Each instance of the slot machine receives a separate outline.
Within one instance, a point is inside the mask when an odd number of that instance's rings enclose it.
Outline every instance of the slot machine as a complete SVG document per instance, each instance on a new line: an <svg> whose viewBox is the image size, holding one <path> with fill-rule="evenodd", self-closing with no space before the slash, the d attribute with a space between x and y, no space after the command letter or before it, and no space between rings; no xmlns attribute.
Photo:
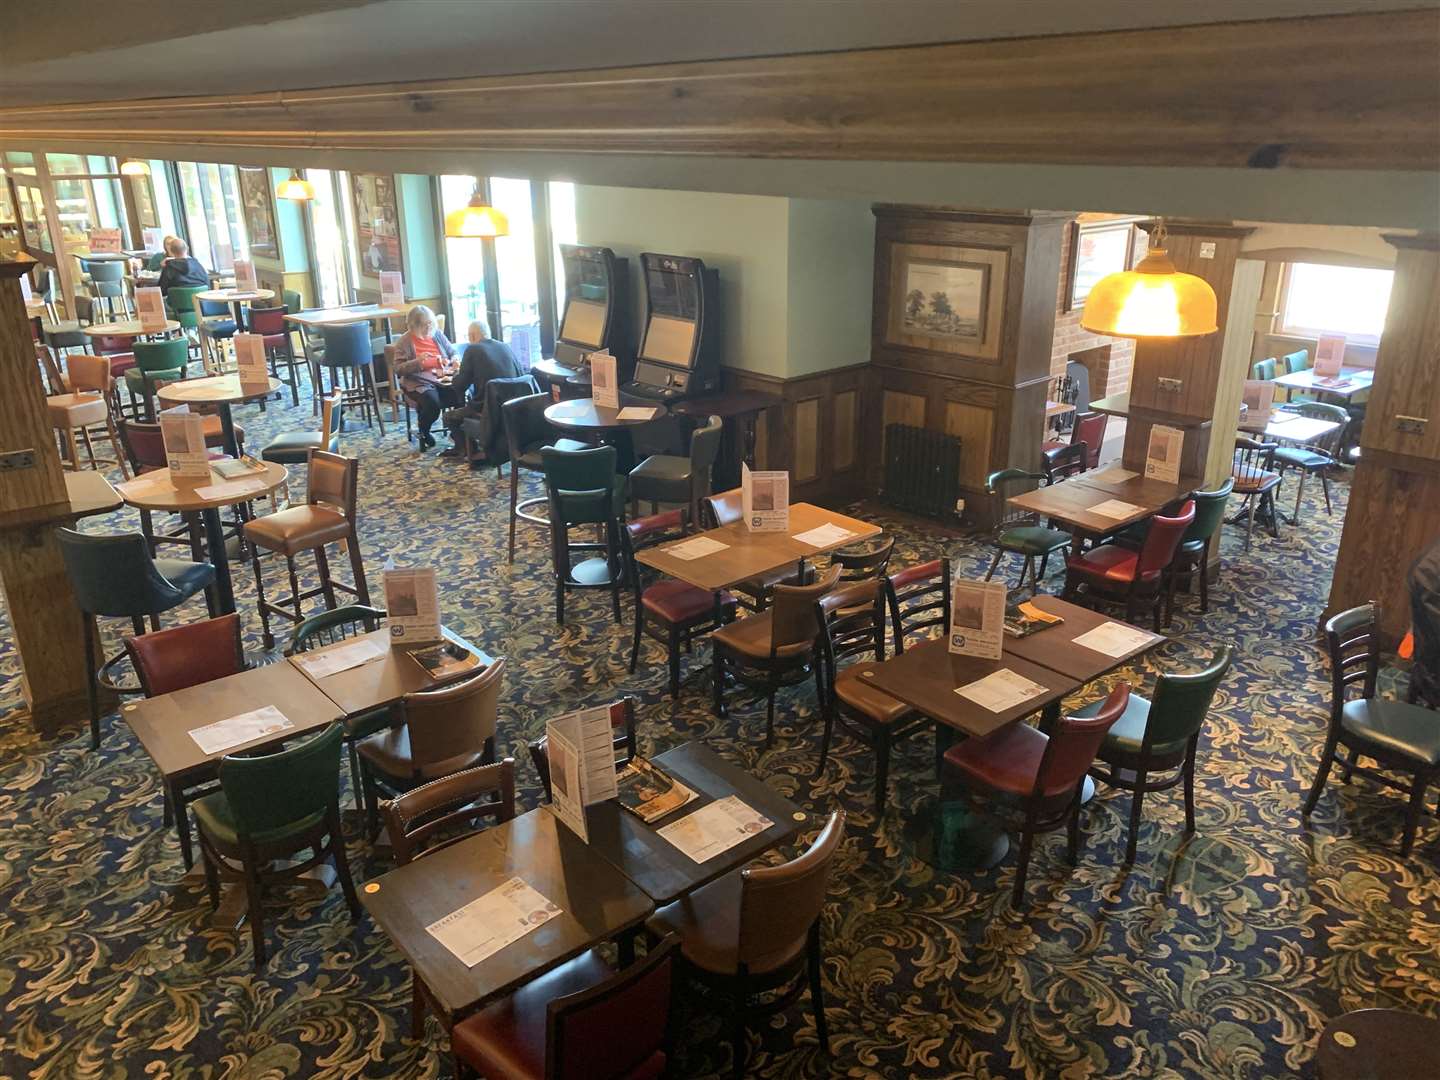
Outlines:
<svg viewBox="0 0 1440 1080"><path fill-rule="evenodd" d="M718 271L707 268L700 259L643 252L640 256L646 303L642 335L632 379L621 387L623 392L633 397L666 402L714 393L720 388L721 324Z"/></svg>
<svg viewBox="0 0 1440 1080"><path fill-rule="evenodd" d="M589 352L607 350L617 358L622 376L628 374L633 348L628 303L629 290L628 261L623 258L617 258L609 248L579 245L560 245L565 281L565 298L555 348L555 360L566 367L578 369Z"/></svg>

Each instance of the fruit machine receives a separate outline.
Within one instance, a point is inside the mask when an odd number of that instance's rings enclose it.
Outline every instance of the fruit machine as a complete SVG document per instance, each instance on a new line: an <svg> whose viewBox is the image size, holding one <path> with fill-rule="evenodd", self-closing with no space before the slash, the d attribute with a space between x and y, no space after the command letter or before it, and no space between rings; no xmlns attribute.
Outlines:
<svg viewBox="0 0 1440 1080"><path fill-rule="evenodd" d="M721 318L718 271L707 268L700 259L643 252L640 256L645 296L644 327L631 381L622 385L622 391L629 396L668 403L682 399L718 392L720 384Z"/></svg>

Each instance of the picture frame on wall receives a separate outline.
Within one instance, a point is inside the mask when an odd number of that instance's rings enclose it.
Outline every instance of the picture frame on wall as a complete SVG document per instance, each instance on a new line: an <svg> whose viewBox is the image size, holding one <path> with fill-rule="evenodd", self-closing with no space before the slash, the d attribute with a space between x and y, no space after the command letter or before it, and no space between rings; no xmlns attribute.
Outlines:
<svg viewBox="0 0 1440 1080"><path fill-rule="evenodd" d="M1083 308L1090 291L1097 282L1107 275L1132 269L1136 261L1137 238L1140 234L1137 224L1139 218L1114 218L1091 221L1077 221L1070 230L1070 246L1064 292L1064 310L1068 312Z"/></svg>
<svg viewBox="0 0 1440 1080"><path fill-rule="evenodd" d="M364 277L378 279L380 272L402 272L401 246L394 176L356 172L351 174L351 190L359 273Z"/></svg>
<svg viewBox="0 0 1440 1080"><path fill-rule="evenodd" d="M1008 253L987 249L918 244L894 244L891 253L890 293L886 340L890 344L993 361L999 357Z"/></svg>
<svg viewBox="0 0 1440 1080"><path fill-rule="evenodd" d="M279 251L273 199L268 168L239 166L237 171L242 205L248 236L251 256L275 260L279 260Z"/></svg>

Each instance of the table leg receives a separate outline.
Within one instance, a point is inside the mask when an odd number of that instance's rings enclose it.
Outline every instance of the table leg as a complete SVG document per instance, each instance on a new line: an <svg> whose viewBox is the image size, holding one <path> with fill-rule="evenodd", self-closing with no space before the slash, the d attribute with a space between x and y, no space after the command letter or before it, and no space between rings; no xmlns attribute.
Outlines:
<svg viewBox="0 0 1440 1080"><path fill-rule="evenodd" d="M229 402L222 402L218 406L221 421L223 446L226 453L237 460L240 456L231 407Z"/></svg>
<svg viewBox="0 0 1440 1080"><path fill-rule="evenodd" d="M974 810L965 799L946 799L943 781L943 756L956 739L956 731L946 724L937 723L935 731L935 757L937 777L942 778L940 795L925 800L904 826L903 835L915 857L939 869L949 872L987 869L999 863L1008 853L1010 845L1008 835L999 824Z"/></svg>
<svg viewBox="0 0 1440 1080"><path fill-rule="evenodd" d="M219 507L206 507L202 513L210 559L215 569L215 605L219 615L229 614L236 610L229 564Z"/></svg>
<svg viewBox="0 0 1440 1080"><path fill-rule="evenodd" d="M1298 525L1299 515L1303 494L1303 490L1306 477L1306 471L1303 467L1298 470L1297 487L1294 508L1290 523L1294 526Z"/></svg>
<svg viewBox="0 0 1440 1080"><path fill-rule="evenodd" d="M756 426L759 413L752 411L744 415L743 422L744 433L743 448L743 460L750 469L755 469Z"/></svg>

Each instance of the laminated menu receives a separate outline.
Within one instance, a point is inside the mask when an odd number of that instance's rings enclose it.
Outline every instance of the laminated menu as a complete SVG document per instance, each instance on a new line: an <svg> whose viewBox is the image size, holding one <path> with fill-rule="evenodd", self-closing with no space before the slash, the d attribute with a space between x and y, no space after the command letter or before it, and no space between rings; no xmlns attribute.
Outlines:
<svg viewBox="0 0 1440 1080"><path fill-rule="evenodd" d="M1262 380L1245 380L1241 399L1247 409L1246 426L1262 430L1268 425L1273 404L1275 387L1273 382Z"/></svg>
<svg viewBox="0 0 1440 1080"><path fill-rule="evenodd" d="M751 532L788 531L789 523L788 471L753 471L742 462L742 508L744 520Z"/></svg>
<svg viewBox="0 0 1440 1080"><path fill-rule="evenodd" d="M361 637L356 639L343 642L332 647L298 654L294 658L294 662L311 678L322 679L351 669L380 658L386 654L386 646L370 637Z"/></svg>
<svg viewBox="0 0 1440 1080"><path fill-rule="evenodd" d="M954 582L952 588L950 625L947 629L949 653L997 660L1002 654L1007 589L1002 581L978 581L961 579Z"/></svg>
<svg viewBox="0 0 1440 1080"><path fill-rule="evenodd" d="M591 374L593 404L598 407L618 410L620 406L618 376L618 367L616 358L607 351L589 353L588 358Z"/></svg>
<svg viewBox="0 0 1440 1080"><path fill-rule="evenodd" d="M404 294L403 277L400 271L382 271L379 276L380 286L380 306L388 308L401 308L404 303Z"/></svg>
<svg viewBox="0 0 1440 1080"><path fill-rule="evenodd" d="M711 803L680 819L657 830L658 834L696 863L703 863L771 827L773 822L734 795Z"/></svg>
<svg viewBox="0 0 1440 1080"><path fill-rule="evenodd" d="M585 807L617 796L618 790L609 705L571 712L546 724L547 752L551 778L551 810L572 832L588 842Z"/></svg>
<svg viewBox="0 0 1440 1080"><path fill-rule="evenodd" d="M995 713L1005 712L1045 693L1045 687L1007 668L1003 668L978 680L956 689L955 693Z"/></svg>
<svg viewBox="0 0 1440 1080"><path fill-rule="evenodd" d="M161 411L158 418L170 474L172 478L186 478L208 480L211 475L208 454L205 445L202 416L191 411L185 404Z"/></svg>
<svg viewBox="0 0 1440 1080"><path fill-rule="evenodd" d="M384 589L389 630L392 640L402 643L428 643L442 640L438 604L438 591L433 567L408 569L387 569L384 574Z"/></svg>
<svg viewBox="0 0 1440 1080"><path fill-rule="evenodd" d="M1008 636L1021 638L1064 622L1063 616L1042 610L1030 600L1017 605L1005 614L1004 629Z"/></svg>
<svg viewBox="0 0 1440 1080"><path fill-rule="evenodd" d="M162 331L166 325L167 317L164 305L163 295L158 287L139 287L134 290L137 312L142 329L149 331Z"/></svg>
<svg viewBox="0 0 1440 1080"><path fill-rule="evenodd" d="M1117 658L1125 656L1158 640L1158 635L1118 622L1108 621L1083 634L1074 638L1074 644Z"/></svg>
<svg viewBox="0 0 1440 1080"><path fill-rule="evenodd" d="M258 283L255 269L253 263L249 260L235 260L233 264L236 290L244 292L252 292L258 290Z"/></svg>
<svg viewBox="0 0 1440 1080"><path fill-rule="evenodd" d="M1340 375L1347 339L1342 335L1321 335L1317 342L1313 372L1314 378L1334 378Z"/></svg>
<svg viewBox="0 0 1440 1080"><path fill-rule="evenodd" d="M1184 442L1184 432L1177 428L1156 424L1150 430L1145 468L1145 477L1169 483L1179 483L1180 463Z"/></svg>
<svg viewBox="0 0 1440 1080"><path fill-rule="evenodd" d="M265 392L269 390L269 373L263 336L251 333L238 333L233 336L232 341L235 351L238 377L243 391Z"/></svg>
<svg viewBox="0 0 1440 1080"><path fill-rule="evenodd" d="M695 792L666 773L662 769L643 757L636 757L617 775L618 803L647 823L657 821L698 798Z"/></svg>
<svg viewBox="0 0 1440 1080"><path fill-rule="evenodd" d="M519 877L512 877L503 884L427 926L425 930L466 966L473 967L562 913L561 909Z"/></svg>
<svg viewBox="0 0 1440 1080"><path fill-rule="evenodd" d="M212 755L248 743L276 732L293 728L293 723L273 705L263 707L194 729L190 733L192 739L206 755Z"/></svg>

